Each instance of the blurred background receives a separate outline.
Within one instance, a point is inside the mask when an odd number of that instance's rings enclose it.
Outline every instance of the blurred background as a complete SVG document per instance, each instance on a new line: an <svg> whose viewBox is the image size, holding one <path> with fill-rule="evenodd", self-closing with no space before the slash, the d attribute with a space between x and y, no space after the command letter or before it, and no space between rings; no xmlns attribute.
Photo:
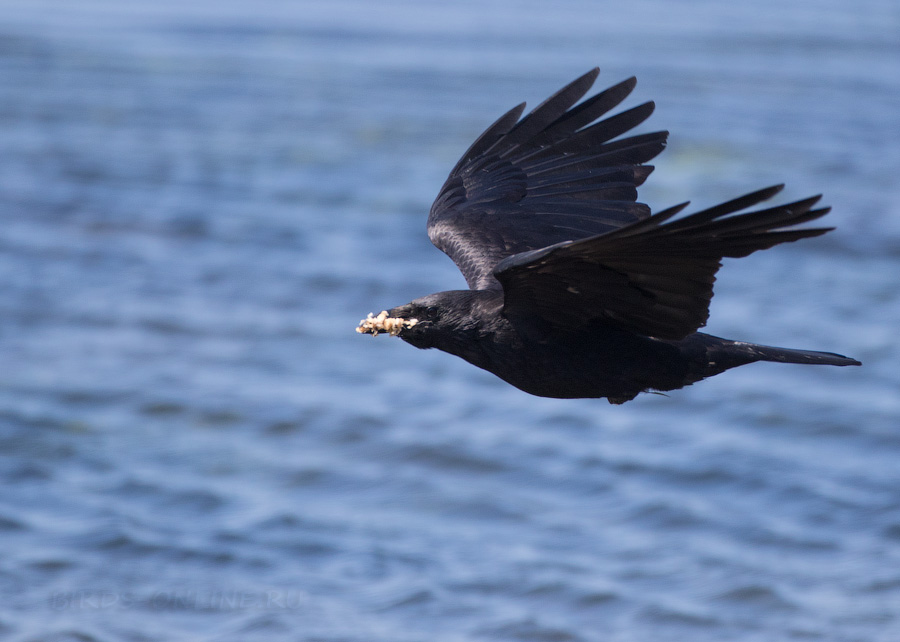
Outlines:
<svg viewBox="0 0 900 642"><path fill-rule="evenodd" d="M893 0L544 2L530 1L153 2L0 0L0 638L14 640L614 641L897 640L900 636L900 292L900 6ZM673 132L641 197L657 209L689 198L699 208L774 183L787 182L783 200L824 192L836 233L727 263L719 278L709 332L737 339L846 353L865 362L861 369L754 364L665 397L647 394L620 408L595 400L560 401L531 397L449 355L415 350L395 339L362 337L353 332L359 318L430 292L463 287L461 275L425 238L425 215L447 173L470 142L502 112L525 99L531 106L596 64L602 68L598 89L637 74L639 86L625 107L654 99L659 109L643 129Z"/></svg>

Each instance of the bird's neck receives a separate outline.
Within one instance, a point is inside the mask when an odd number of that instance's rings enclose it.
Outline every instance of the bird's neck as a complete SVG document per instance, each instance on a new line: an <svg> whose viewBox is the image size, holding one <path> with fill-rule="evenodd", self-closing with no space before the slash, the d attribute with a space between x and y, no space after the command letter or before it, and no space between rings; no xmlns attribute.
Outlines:
<svg viewBox="0 0 900 642"><path fill-rule="evenodd" d="M435 333L432 339L434 347L462 358L479 367L486 368L490 352L489 348L498 330L507 323L501 313L503 306L503 292L498 290L470 290L454 292L458 301L455 307L456 313L450 325Z"/></svg>

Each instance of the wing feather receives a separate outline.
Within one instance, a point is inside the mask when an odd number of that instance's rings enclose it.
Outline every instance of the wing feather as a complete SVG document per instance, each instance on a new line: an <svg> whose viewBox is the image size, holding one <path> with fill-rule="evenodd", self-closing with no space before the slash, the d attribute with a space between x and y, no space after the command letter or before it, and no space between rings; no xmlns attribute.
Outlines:
<svg viewBox="0 0 900 642"><path fill-rule="evenodd" d="M492 274L494 266L505 257L568 240L598 235L647 218L651 211L637 201L637 188L653 169L645 164L665 148L666 131L612 140L643 122L654 109L650 102L596 122L628 96L637 82L631 77L581 102L600 72L595 68L556 92L521 120L525 105L517 106L498 119L469 148L451 172L432 207L428 222L428 233L433 243L455 261L472 289L501 287Z"/></svg>
<svg viewBox="0 0 900 642"><path fill-rule="evenodd" d="M740 257L778 244L824 234L831 228L796 228L792 227L825 216L829 208L813 209L819 196L751 212L734 214L779 192L782 186L774 186L670 222L682 205L608 233L509 256L496 265L494 273L504 290L504 314L510 319L531 325L540 318L545 326L564 331L575 330L601 320L649 336L677 341L706 324L716 274L724 257Z"/></svg>
<svg viewBox="0 0 900 642"><path fill-rule="evenodd" d="M515 128L507 135L499 139L485 153L493 153L501 156L510 154L521 146L532 147L534 137L545 131L567 112L567 110L586 94L599 74L599 68L594 68L558 91L544 101L517 124Z"/></svg>
<svg viewBox="0 0 900 642"><path fill-rule="evenodd" d="M622 136L644 122L654 110L652 101L607 117L636 87L632 77L583 100L599 73L595 68L556 92L523 118L524 103L507 112L478 137L454 167L430 210L427 232L433 243L453 259L472 289L503 289L505 315L514 321L566 332L597 322L611 323L645 335L666 339L681 339L706 324L716 274L724 257L740 257L774 245L822 234L831 228L796 228L829 212L827 208L814 209L818 196L778 206L747 211L777 194L784 186L772 186L679 218L686 202L651 215L649 207L637 201L637 190L653 169L648 163L666 147L667 131Z"/></svg>

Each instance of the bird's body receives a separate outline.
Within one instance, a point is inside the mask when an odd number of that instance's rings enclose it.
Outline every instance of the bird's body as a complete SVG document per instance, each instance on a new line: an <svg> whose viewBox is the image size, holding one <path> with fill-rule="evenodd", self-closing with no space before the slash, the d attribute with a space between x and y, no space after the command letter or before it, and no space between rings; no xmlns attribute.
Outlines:
<svg viewBox="0 0 900 642"><path fill-rule="evenodd" d="M734 367L761 360L811 364L851 365L854 360L836 354L778 348L728 340L701 333L694 333L678 341L651 338L597 321L567 333L523 322L513 323L503 314L504 300L502 290L467 290L435 293L389 311L390 318L417 319L415 326L401 332L400 337L420 349L436 348L459 357L478 367L493 373L510 384L533 395L557 398L606 398L612 403L624 403L641 392L674 390Z"/></svg>
<svg viewBox="0 0 900 642"><path fill-rule="evenodd" d="M663 151L666 131L613 140L651 115L651 102L593 123L627 96L635 84L632 78L573 106L589 89L598 72L593 70L556 93L522 120L523 104L511 110L479 137L453 170L433 206L428 221L429 237L458 264L471 289L432 294L362 321L357 331L375 334L389 332L420 348L436 348L454 354L533 395L563 398L607 397L612 404L628 401L641 392L673 390L733 367L757 361L858 366L858 361L837 354L769 347L723 339L695 331L706 323L715 275L724 257L740 257L776 244L822 234L830 228L795 228L799 224L819 218L829 210L813 208L819 197L750 212L743 211L781 191L779 185L671 221L684 204L652 215L647 206L636 202L637 189L653 168L642 164Z"/></svg>

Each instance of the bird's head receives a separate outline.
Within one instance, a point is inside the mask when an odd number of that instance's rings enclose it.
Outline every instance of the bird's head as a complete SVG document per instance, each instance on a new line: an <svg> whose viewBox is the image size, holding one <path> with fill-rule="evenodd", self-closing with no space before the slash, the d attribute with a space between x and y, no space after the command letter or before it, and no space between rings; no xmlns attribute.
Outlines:
<svg viewBox="0 0 900 642"><path fill-rule="evenodd" d="M451 337L465 330L471 323L472 298L470 291L449 291L429 295L417 299L407 304L383 311L376 315L370 313L367 318L362 320L356 330L360 333L376 335L385 333L394 336L398 336L415 347L422 348L438 347L441 339Z"/></svg>

